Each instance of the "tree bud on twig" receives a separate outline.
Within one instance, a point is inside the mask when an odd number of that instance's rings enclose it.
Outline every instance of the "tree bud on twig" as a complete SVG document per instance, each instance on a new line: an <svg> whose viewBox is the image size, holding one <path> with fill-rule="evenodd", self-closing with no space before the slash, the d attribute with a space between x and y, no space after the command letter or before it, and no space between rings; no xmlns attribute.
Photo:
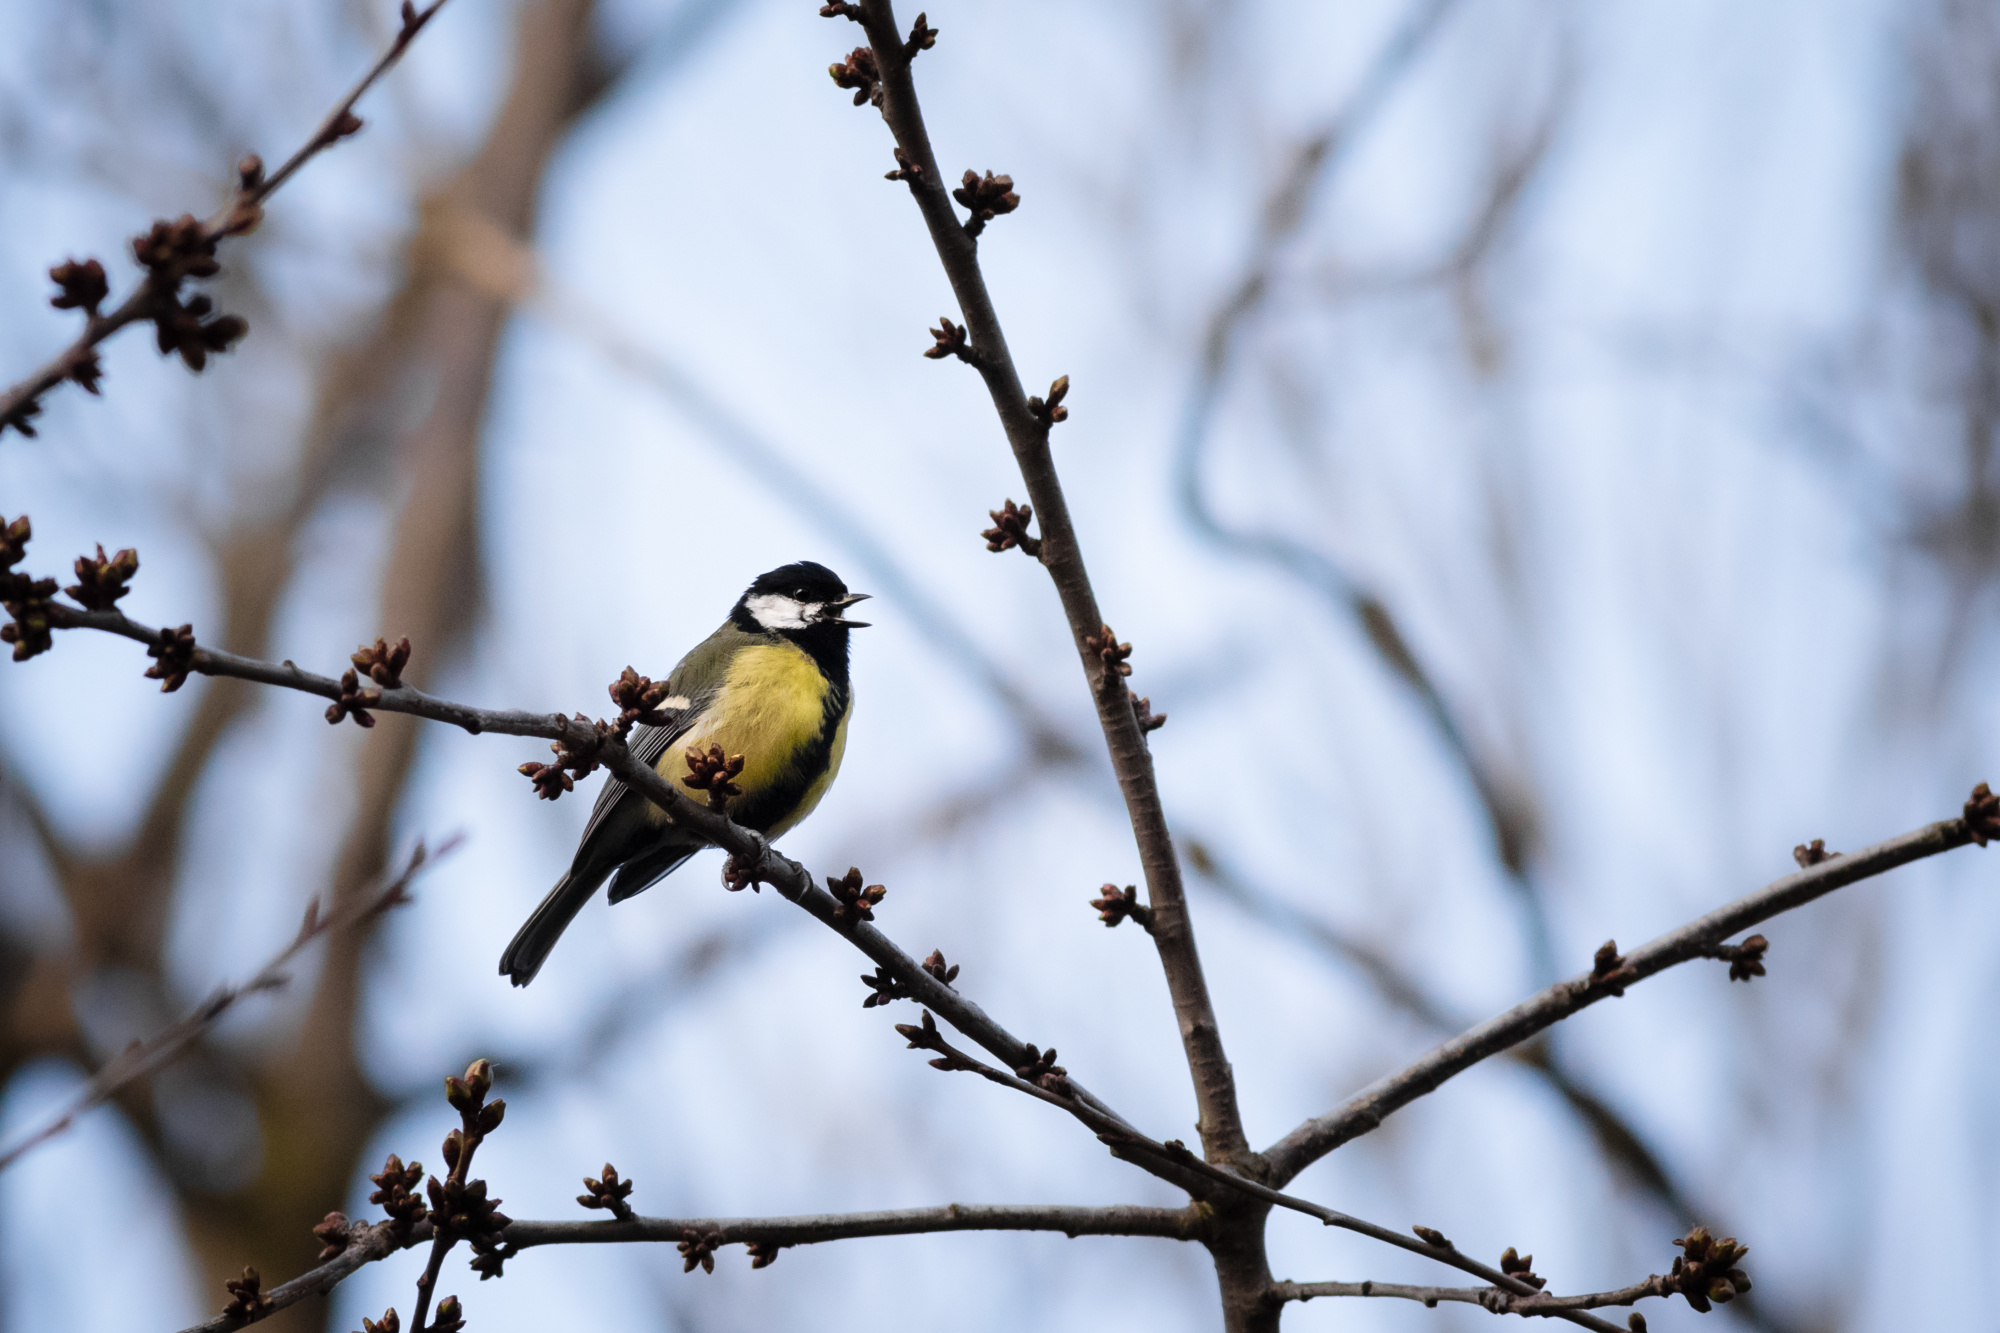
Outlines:
<svg viewBox="0 0 2000 1333"><path fill-rule="evenodd" d="M1682 1248L1683 1254L1676 1258L1666 1281L1670 1291L1678 1291L1696 1311L1708 1313L1712 1303L1722 1304L1751 1289L1750 1279L1738 1265L1748 1248L1732 1238L1716 1239L1704 1228L1697 1227L1672 1244Z"/></svg>
<svg viewBox="0 0 2000 1333"><path fill-rule="evenodd" d="M922 962L923 970L948 988L960 972L959 965L948 965L940 950L933 950Z"/></svg>
<svg viewBox="0 0 2000 1333"><path fill-rule="evenodd" d="M246 1321L262 1314L269 1308L269 1302L261 1292L261 1277L257 1269L245 1266L241 1278L226 1280L224 1285L231 1295L232 1299L222 1312L225 1316Z"/></svg>
<svg viewBox="0 0 2000 1333"><path fill-rule="evenodd" d="M129 593L127 584L139 569L139 556L134 548L120 549L115 556L107 558L101 543L96 546L96 559L80 555L73 564L79 583L63 589L66 594L85 608L96 611L114 610L116 602Z"/></svg>
<svg viewBox="0 0 2000 1333"><path fill-rule="evenodd" d="M392 646L379 636L373 645L361 645L350 659L355 669L366 675L377 685L388 690L402 687L401 672L408 662L412 651L410 640L404 635Z"/></svg>
<svg viewBox="0 0 2000 1333"><path fill-rule="evenodd" d="M55 309L81 309L94 317L108 293L108 285L102 264L94 258L79 262L73 259L49 269L49 276L59 289L58 293L49 302Z"/></svg>
<svg viewBox="0 0 2000 1333"><path fill-rule="evenodd" d="M843 62L828 66L830 76L838 87L854 90L853 106L859 107L872 101L880 105L880 73L875 53L871 47L856 47Z"/></svg>
<svg viewBox="0 0 2000 1333"><path fill-rule="evenodd" d="M696 747L689 747L685 756L690 772L681 782L690 789L707 792L709 809L722 811L728 799L742 794L742 789L732 781L744 769L745 759L742 755L726 757L721 745L711 743L705 752Z"/></svg>
<svg viewBox="0 0 2000 1333"><path fill-rule="evenodd" d="M329 724L336 725L345 718L350 717L364 729L372 728L376 721L366 707L380 702L380 691L361 687L356 670L348 669L340 680L341 694L324 712Z"/></svg>
<svg viewBox="0 0 2000 1333"><path fill-rule="evenodd" d="M1128 660L1133 650L1130 642L1120 643L1110 625L1104 624L1097 633L1085 635L1084 643L1086 648L1101 664L1098 685L1102 688L1110 688L1122 677L1130 677L1132 669Z"/></svg>
<svg viewBox="0 0 2000 1333"><path fill-rule="evenodd" d="M1435 1248L1450 1250L1455 1248L1450 1240L1437 1230L1426 1226L1419 1225L1412 1228L1413 1233L1428 1244Z"/></svg>
<svg viewBox="0 0 2000 1333"><path fill-rule="evenodd" d="M312 1228L312 1234L321 1242L323 1247L318 1256L319 1262L323 1263L344 1252L350 1243L349 1220L344 1213L333 1211L326 1214L324 1220Z"/></svg>
<svg viewBox="0 0 2000 1333"><path fill-rule="evenodd" d="M927 22L927 14L920 12L913 23L909 37L903 47L903 55L906 63L913 61L920 51L930 49L936 44L937 30L930 28Z"/></svg>
<svg viewBox="0 0 2000 1333"><path fill-rule="evenodd" d="M967 329L957 325L947 316L940 316L940 326L929 330L935 340L935 345L922 354L929 359L942 359L948 356L955 356L968 364L977 366L978 362L976 355L969 345Z"/></svg>
<svg viewBox="0 0 2000 1333"><path fill-rule="evenodd" d="M706 1274L715 1272L714 1252L723 1242L720 1232L701 1233L693 1229L683 1231L683 1238L678 1244L678 1249L684 1261L684 1273L692 1272L698 1264Z"/></svg>
<svg viewBox="0 0 2000 1333"><path fill-rule="evenodd" d="M609 1210L619 1221L631 1221L635 1215L626 1200L634 1189L634 1181L622 1179L614 1166L608 1162L603 1165L601 1178L584 1177L583 1182L587 1194L577 1196L577 1202L586 1209Z"/></svg>
<svg viewBox="0 0 2000 1333"><path fill-rule="evenodd" d="M1030 396L1027 401L1029 412L1046 428L1066 420L1069 413L1062 403L1070 388L1069 378L1066 374L1057 378L1051 385L1047 400L1036 396Z"/></svg>
<svg viewBox="0 0 2000 1333"><path fill-rule="evenodd" d="M1014 212L1020 201L1009 175L996 175L989 169L983 176L969 169L963 173L961 186L952 192L953 198L971 214L962 226L968 237L977 238L994 217Z"/></svg>
<svg viewBox="0 0 2000 1333"><path fill-rule="evenodd" d="M1592 985L1605 987L1614 997L1622 997L1624 985L1636 979L1635 971L1627 966L1624 957L1618 953L1615 940L1607 940L1594 955L1590 981Z"/></svg>
<svg viewBox="0 0 2000 1333"><path fill-rule="evenodd" d="M838 903L833 915L836 922L873 921L873 909L886 895L886 888L880 885L863 887L863 877L858 868L853 867L840 878L826 877L827 887Z"/></svg>
<svg viewBox="0 0 2000 1333"><path fill-rule="evenodd" d="M2000 838L2000 796L1992 792L1983 780L1974 788L1963 809L1963 816L1968 833L1976 844L1983 848L1991 840Z"/></svg>
<svg viewBox="0 0 2000 1333"><path fill-rule="evenodd" d="M1107 883L1102 886L1101 897L1091 900L1089 905L1098 910L1100 920L1109 928L1115 927L1129 917L1150 934L1153 928L1153 912L1149 906L1138 901L1135 886L1126 886L1122 892L1113 884Z"/></svg>
<svg viewBox="0 0 2000 1333"><path fill-rule="evenodd" d="M1533 1273L1533 1255L1520 1256L1514 1247L1509 1246L1503 1253L1500 1259L1500 1267L1502 1272L1518 1279L1539 1290L1546 1286L1546 1280Z"/></svg>
<svg viewBox="0 0 2000 1333"><path fill-rule="evenodd" d="M755 1241L747 1243L746 1248L752 1260L751 1264L752 1270L767 1267L775 1261L781 1248L777 1243L769 1241Z"/></svg>
<svg viewBox="0 0 2000 1333"><path fill-rule="evenodd" d="M1794 847L1793 854L1795 861L1802 869L1811 867L1840 855L1828 850L1823 839L1813 839L1810 844L1801 844Z"/></svg>
<svg viewBox="0 0 2000 1333"><path fill-rule="evenodd" d="M1017 506L1010 498L1004 501L1002 511L988 511L994 526L980 532L990 552L998 553L1017 546L1030 557L1040 558L1042 540L1029 534L1027 528L1033 516L1032 506L1025 505Z"/></svg>
<svg viewBox="0 0 2000 1333"><path fill-rule="evenodd" d="M196 642L190 624L184 624L176 629L164 628L159 631L158 641L147 649L147 655L156 659L156 664L144 672L145 678L162 680L162 692L175 692L184 684L192 668Z"/></svg>

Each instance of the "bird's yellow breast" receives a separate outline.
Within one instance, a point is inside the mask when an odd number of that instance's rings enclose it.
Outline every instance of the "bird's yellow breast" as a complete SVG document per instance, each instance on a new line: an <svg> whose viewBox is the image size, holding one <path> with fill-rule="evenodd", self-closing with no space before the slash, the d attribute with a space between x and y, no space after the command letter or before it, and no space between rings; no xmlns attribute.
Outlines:
<svg viewBox="0 0 2000 1333"><path fill-rule="evenodd" d="M809 814L832 781L843 755L848 710L829 717L829 694L834 688L810 656L790 644L759 644L741 648L732 657L720 690L692 727L660 760L656 769L678 788L688 774L687 749L719 745L727 756L743 755L745 768L735 781L744 793L727 804L732 811L787 788L798 792L798 803L769 826L768 835L778 836ZM830 722L834 727L830 748L821 735Z"/></svg>

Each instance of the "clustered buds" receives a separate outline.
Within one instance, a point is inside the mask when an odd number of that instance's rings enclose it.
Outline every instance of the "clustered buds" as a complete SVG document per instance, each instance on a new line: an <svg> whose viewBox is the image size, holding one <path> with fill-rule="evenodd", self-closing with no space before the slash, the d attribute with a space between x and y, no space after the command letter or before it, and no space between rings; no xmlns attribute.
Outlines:
<svg viewBox="0 0 2000 1333"><path fill-rule="evenodd" d="M721 745L711 743L704 752L700 747L690 747L685 754L689 774L681 779L683 785L693 790L707 792L709 809L722 811L730 798L741 795L743 789L733 781L745 768L745 756L726 756Z"/></svg>
<svg viewBox="0 0 2000 1333"><path fill-rule="evenodd" d="M894 157L898 165L895 170L885 173L885 179L892 181L907 181L913 184L923 176L923 169L921 165L912 161L901 147L894 147Z"/></svg>
<svg viewBox="0 0 2000 1333"><path fill-rule="evenodd" d="M148 270L154 301L150 317L155 324L157 345L162 355L178 352L187 366L197 372L204 368L208 354L224 352L247 332L247 322L236 315L213 315L213 302L199 294L183 302L179 295L180 283L189 278L208 278L220 271L215 255L218 237L210 234L201 222L188 214L172 222L157 220L149 232L134 238L132 246L135 259Z"/></svg>
<svg viewBox="0 0 2000 1333"><path fill-rule="evenodd" d="M23 661L48 650L52 646L49 599L54 595L57 585L55 579L38 579L12 568L26 558L26 545L33 535L30 519L25 513L10 523L0 523L0 604L13 618L12 622L0 627L0 640L14 645L13 660Z"/></svg>
<svg viewBox="0 0 2000 1333"><path fill-rule="evenodd" d="M1030 396L1026 401L1030 414L1046 428L1066 420L1068 415L1067 408L1061 405L1070 388L1069 377L1065 374L1052 381L1047 400L1037 396Z"/></svg>
<svg viewBox="0 0 2000 1333"><path fill-rule="evenodd" d="M1840 853L1828 851L1824 839L1815 839L1809 844L1800 844L1793 849L1794 860L1802 869L1811 867L1836 857Z"/></svg>
<svg viewBox="0 0 2000 1333"><path fill-rule="evenodd" d="M343 1253L351 1242L349 1219L342 1212L332 1211L325 1216L324 1220L312 1228L312 1233L321 1243L323 1247L318 1256L318 1262L323 1263Z"/></svg>
<svg viewBox="0 0 2000 1333"><path fill-rule="evenodd" d="M394 689L402 687L401 672L409 661L412 650L410 640L405 635L392 646L379 636L372 646L362 644L351 657L351 663L358 672L364 674L378 686L385 689Z"/></svg>
<svg viewBox="0 0 2000 1333"><path fill-rule="evenodd" d="M379 690L361 687L356 670L350 669L343 673L340 683L341 694L324 712L329 724L336 725L350 715L358 725L365 729L374 727L374 716L365 709L380 702L381 694ZM355 657L360 658L363 654L357 653Z"/></svg>
<svg viewBox="0 0 2000 1333"><path fill-rule="evenodd" d="M550 749L558 757L554 765L531 762L520 765L517 771L529 778L539 798L554 801L566 792L573 791L575 782L595 771L599 764L597 757L605 741L616 734L616 728L600 720L594 722L579 712L572 718L579 727L590 729L593 736L574 747L566 740L551 742Z"/></svg>
<svg viewBox="0 0 2000 1333"><path fill-rule="evenodd" d="M746 1246L747 1251L751 1258L751 1266L753 1270L767 1267L774 1263L782 1246L773 1241L762 1240L749 1242Z"/></svg>
<svg viewBox="0 0 2000 1333"><path fill-rule="evenodd" d="M107 558L101 543L96 546L96 559L82 555L74 561L74 569L79 582L63 589L67 595L89 610L106 611L115 609L115 603L130 592L127 585L139 568L139 557L135 548L120 549L115 556Z"/></svg>
<svg viewBox="0 0 2000 1333"><path fill-rule="evenodd" d="M1985 782L1980 782L1973 790L1963 809L1963 817L1969 835L1976 844L1983 848L1989 840L2000 839L2000 796L1993 793Z"/></svg>
<svg viewBox="0 0 2000 1333"><path fill-rule="evenodd" d="M71 259L50 269L49 276L60 290L49 302L56 309L80 309L95 317L101 304L108 297L108 284L102 264L94 258L82 261Z"/></svg>
<svg viewBox="0 0 2000 1333"><path fill-rule="evenodd" d="M1106 624L1097 632L1085 636L1084 644L1088 652L1099 660L1100 666L1099 684L1103 688L1109 688L1121 678L1130 676L1132 669L1128 660L1133 650L1131 644L1118 642L1114 631Z"/></svg>
<svg viewBox="0 0 2000 1333"><path fill-rule="evenodd" d="M482 1059L474 1061L463 1076L448 1076L445 1081L446 1099L460 1113L461 1125L447 1133L441 1148L449 1175L432 1177L426 1185L431 1207L427 1215L439 1243L447 1245L463 1238L475 1252L474 1266L483 1280L500 1275L502 1262L513 1251L502 1247L498 1238L512 1220L498 1209L501 1199L489 1197L485 1180L468 1178L472 1159L480 1145L503 1121L506 1107L503 1100L486 1101L492 1086L492 1062ZM458 1327L449 1321L458 1318L455 1298L447 1298L439 1307L431 1330Z"/></svg>
<svg viewBox="0 0 2000 1333"><path fill-rule="evenodd" d="M724 1241L720 1232L703 1233L690 1228L683 1231L683 1238L678 1244L678 1250L684 1261L684 1273L691 1272L699 1265L705 1273L713 1273L715 1265L714 1252Z"/></svg>
<svg viewBox="0 0 2000 1333"><path fill-rule="evenodd" d="M1595 952L1590 979L1591 986L1605 988L1614 996L1622 997L1624 986L1638 979L1636 971L1628 965L1625 959L1618 951L1614 940L1608 940Z"/></svg>
<svg viewBox="0 0 2000 1333"><path fill-rule="evenodd" d="M1143 697L1128 689L1128 695L1132 704L1136 721L1142 734L1148 734L1159 729L1165 725L1169 715L1163 713L1155 714L1151 711L1150 696Z"/></svg>
<svg viewBox="0 0 2000 1333"><path fill-rule="evenodd" d="M1100 920L1109 928L1115 927L1129 918L1150 934L1153 928L1153 913L1150 907L1138 901L1136 886L1127 885L1121 892L1115 884L1107 883L1102 886L1101 897L1089 901L1089 905L1098 911Z"/></svg>
<svg viewBox="0 0 2000 1333"><path fill-rule="evenodd" d="M400 1318L396 1310L391 1306L384 1314L380 1321L371 1320L363 1316L363 1333L400 1333Z"/></svg>
<svg viewBox="0 0 2000 1333"><path fill-rule="evenodd" d="M406 1166L398 1156L392 1153L387 1157L383 1170L369 1177L378 1188L369 1196L369 1203L381 1205L391 1221L403 1229L422 1219L427 1211L422 1199L414 1192L425 1176L421 1163L413 1161Z"/></svg>
<svg viewBox="0 0 2000 1333"><path fill-rule="evenodd" d="M1031 557L1040 558L1041 540L1029 534L1027 528L1033 517L1032 505L1017 505L1010 498L1004 501L1002 511L988 511L994 526L981 532L990 552L998 553L1017 547Z"/></svg>
<svg viewBox="0 0 2000 1333"><path fill-rule="evenodd" d="M264 1313L269 1307L269 1300L261 1293L261 1276L256 1268L245 1266L241 1278L225 1280L225 1288L231 1295L231 1300L223 1312L224 1316L245 1320Z"/></svg>
<svg viewBox="0 0 2000 1333"><path fill-rule="evenodd" d="M1533 1272L1533 1255L1520 1256L1514 1247L1508 1247L1503 1253L1500 1259L1500 1268L1502 1272L1517 1279L1538 1290L1545 1288L1546 1280Z"/></svg>
<svg viewBox="0 0 2000 1333"><path fill-rule="evenodd" d="M1073 1094L1068 1082L1065 1069L1055 1063L1057 1052L1053 1047L1044 1052L1029 1043L1023 1050L1024 1061L1013 1069L1017 1077L1057 1096L1068 1097Z"/></svg>
<svg viewBox="0 0 2000 1333"><path fill-rule="evenodd" d="M1435 1248L1450 1250L1455 1248L1450 1240L1437 1230L1426 1226L1418 1225L1412 1228L1413 1233L1429 1245Z"/></svg>
<svg viewBox="0 0 2000 1333"><path fill-rule="evenodd" d="M155 665L144 672L145 678L162 680L161 692L175 692L183 685L192 669L196 643L190 624L184 624L177 628L164 628L159 631L157 641L147 649L147 655L155 659Z"/></svg>
<svg viewBox="0 0 2000 1333"><path fill-rule="evenodd" d="M862 1001L862 1008L884 1006L896 1000L911 998L911 993L902 982L891 974L885 966L878 966L874 974L862 974L860 980L872 990Z"/></svg>
<svg viewBox="0 0 2000 1333"><path fill-rule="evenodd" d="M631 1179L622 1179L614 1166L608 1162L603 1165L601 1177L595 1179L588 1177L582 1178L586 1193L577 1197L577 1202L586 1209L611 1211L619 1221L632 1221L635 1215L626 1201L635 1186Z"/></svg>
<svg viewBox="0 0 2000 1333"><path fill-rule="evenodd" d="M971 214L963 226L967 236L976 238L994 217L1013 212L1019 205L1019 196L1014 192L1012 178L1007 175L996 175L990 170L983 175L967 169L963 174L961 186L952 192L953 198Z"/></svg>
<svg viewBox="0 0 2000 1333"><path fill-rule="evenodd" d="M1705 951L1703 956L1729 962L1729 980L1748 982L1752 977L1766 975L1763 959L1770 943L1760 933L1747 938L1739 945L1716 944Z"/></svg>
<svg viewBox="0 0 2000 1333"><path fill-rule="evenodd" d="M948 356L955 356L969 364L977 365L977 358L968 341L968 329L957 325L947 316L940 316L940 326L929 330L935 340L935 345L922 354L929 359L942 359Z"/></svg>
<svg viewBox="0 0 2000 1333"><path fill-rule="evenodd" d="M959 965L947 963L940 950L934 950L922 962L923 970L942 984L949 987L959 973L960 969Z"/></svg>
<svg viewBox="0 0 2000 1333"><path fill-rule="evenodd" d="M669 719L658 710L663 701L670 697L670 685L664 681L656 682L638 673L629 664L608 687L610 699L621 710L615 724L623 735L635 723L650 726L665 726Z"/></svg>
<svg viewBox="0 0 2000 1333"><path fill-rule="evenodd" d="M871 47L856 47L843 62L829 66L829 74L838 87L854 90L853 106L859 107L870 102L880 103L880 72L875 53Z"/></svg>
<svg viewBox="0 0 2000 1333"><path fill-rule="evenodd" d="M938 31L928 26L926 13L920 12L913 23L909 37L903 47L903 55L906 63L913 60L920 51L931 49L935 44Z"/></svg>
<svg viewBox="0 0 2000 1333"><path fill-rule="evenodd" d="M886 887L879 885L863 887L863 877L858 868L852 867L842 878L826 877L827 888L838 903L832 915L837 924L873 920L873 909L886 897Z"/></svg>
<svg viewBox="0 0 2000 1333"><path fill-rule="evenodd" d="M830 0L818 10L819 16L831 18L846 17L856 22L862 22L862 11L859 5L844 2L844 0Z"/></svg>
<svg viewBox="0 0 2000 1333"><path fill-rule="evenodd" d="M1738 1265L1748 1248L1732 1238L1715 1239L1705 1228L1698 1227L1672 1243L1683 1250L1665 1281L1670 1293L1677 1290L1697 1312L1708 1313L1712 1303L1723 1304L1752 1289L1750 1279Z"/></svg>

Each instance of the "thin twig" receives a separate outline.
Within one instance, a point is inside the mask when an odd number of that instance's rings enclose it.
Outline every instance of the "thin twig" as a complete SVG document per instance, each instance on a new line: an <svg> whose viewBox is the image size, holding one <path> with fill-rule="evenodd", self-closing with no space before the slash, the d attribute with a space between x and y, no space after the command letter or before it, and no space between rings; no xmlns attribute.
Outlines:
<svg viewBox="0 0 2000 1333"><path fill-rule="evenodd" d="M1631 1286L1614 1291L1560 1297L1541 1290L1528 1297L1490 1287L1452 1288L1365 1281L1275 1282L1270 1290L1270 1299L1280 1302L1302 1302L1325 1297L1371 1297L1413 1300L1432 1308L1441 1302L1474 1304L1494 1313L1528 1316L1554 1316L1563 1311L1577 1311L1635 1304L1640 1299L1673 1295L1675 1289L1657 1274Z"/></svg>
<svg viewBox="0 0 2000 1333"><path fill-rule="evenodd" d="M1966 845L1974 839L1964 819L1943 820L1848 855L1836 856L1785 877L1659 937L1617 960L1615 968L1599 974L1587 973L1559 983L1445 1043L1407 1067L1380 1080L1329 1113L1302 1123L1264 1153L1274 1180L1283 1183L1343 1143L1373 1130L1391 1113L1434 1090L1455 1075L1658 972L1704 955L1730 936L1833 891L1913 862Z"/></svg>
<svg viewBox="0 0 2000 1333"><path fill-rule="evenodd" d="M763 1244L781 1248L857 1238L981 1231L1044 1231L1067 1235L1140 1236L1194 1240L1201 1223L1195 1210L1126 1205L1095 1207L1063 1205L946 1205L930 1208L763 1218L635 1218L630 1221L515 1220L500 1233L499 1241L510 1253L544 1246L590 1244L681 1243L690 1233L713 1239L713 1244ZM328 1292L366 1264L436 1239L430 1222L417 1223L402 1236L387 1222L353 1226L348 1246L336 1257L264 1294L265 1306L248 1317L219 1315L182 1333L228 1333L308 1298Z"/></svg>
<svg viewBox="0 0 2000 1333"><path fill-rule="evenodd" d="M394 64L447 0L434 0L420 11L406 5L396 38L370 69L321 122L312 135L275 172L241 175L229 203L201 225L201 238L210 244L253 230L261 218L262 203L312 158L361 127L352 107ZM179 278L170 290L149 274L123 303L107 314L87 311L84 331L67 347L38 370L0 393L0 434L8 425L21 426L37 412L40 397L95 362L95 348L120 330L153 317L165 300L173 299Z"/></svg>
<svg viewBox="0 0 2000 1333"><path fill-rule="evenodd" d="M1049 447L1050 415L1035 413L1024 390L979 266L977 240L959 220L933 151L911 77L911 49L905 47L890 0L864 0L859 13L880 70L880 107L906 168L901 174L922 214L970 335L970 361L985 381L1041 527L1041 560L1054 582L1093 696L1139 851L1156 923L1152 936L1162 960L1193 1082L1204 1149L1215 1160L1242 1160L1248 1153L1233 1078L1200 964L1184 893L1146 743L1122 680L1109 671L1091 641L1105 629Z"/></svg>
<svg viewBox="0 0 2000 1333"><path fill-rule="evenodd" d="M459 840L453 837L431 855L420 842L402 871L377 891L360 897L346 909L321 917L318 898L311 901L299 930L290 943L251 978L240 985L221 987L190 1014L152 1037L133 1042L104 1065L57 1115L0 1154L0 1171L4 1171L36 1147L62 1134L88 1111L111 1100L125 1088L176 1061L243 997L282 987L290 979L285 969L315 939L359 924L408 900L407 889L427 863L454 851Z"/></svg>

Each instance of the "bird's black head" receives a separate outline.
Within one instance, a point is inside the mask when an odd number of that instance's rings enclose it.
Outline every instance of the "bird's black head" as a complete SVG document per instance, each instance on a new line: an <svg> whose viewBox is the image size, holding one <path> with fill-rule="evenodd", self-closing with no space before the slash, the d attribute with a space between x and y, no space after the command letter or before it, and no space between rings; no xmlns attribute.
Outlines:
<svg viewBox="0 0 2000 1333"><path fill-rule="evenodd" d="M731 621L746 632L779 634L799 642L833 674L833 659L837 659L840 675L845 675L848 630L868 624L843 618L843 610L869 595L848 592L842 580L823 565L805 560L769 571L755 579L732 611Z"/></svg>

